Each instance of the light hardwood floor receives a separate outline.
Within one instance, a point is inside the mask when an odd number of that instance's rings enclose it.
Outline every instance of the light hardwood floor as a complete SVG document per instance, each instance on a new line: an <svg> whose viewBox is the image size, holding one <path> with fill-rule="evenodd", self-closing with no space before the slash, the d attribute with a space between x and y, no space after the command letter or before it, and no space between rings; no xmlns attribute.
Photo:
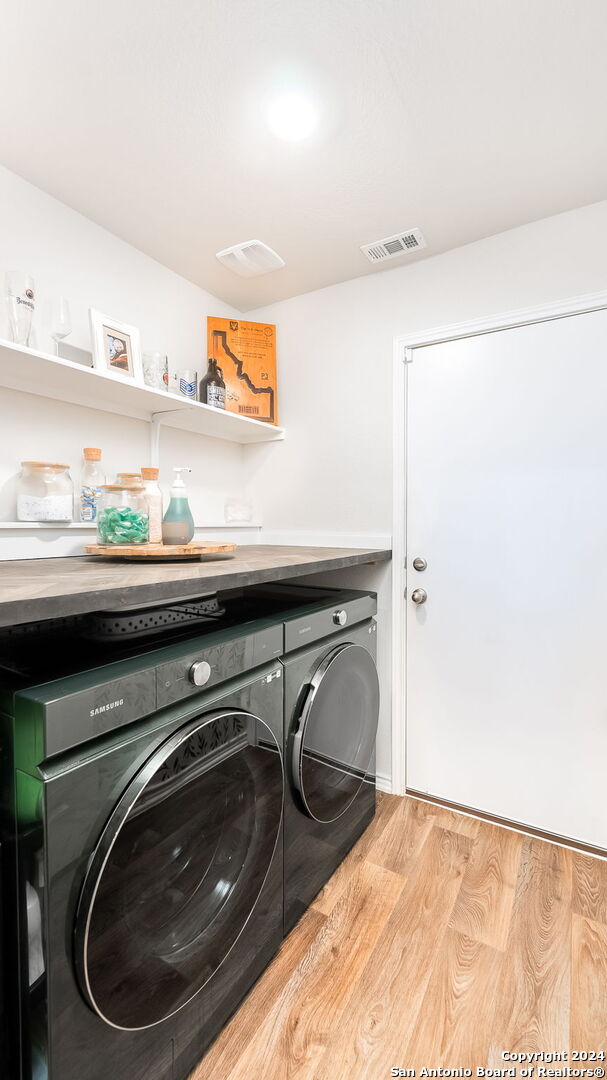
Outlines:
<svg viewBox="0 0 607 1080"><path fill-rule="evenodd" d="M607 862L415 800L379 795L378 816L285 942L279 954L193 1074L191 1080L383 1080L391 1068L504 1067L501 1051L607 1050Z"/></svg>

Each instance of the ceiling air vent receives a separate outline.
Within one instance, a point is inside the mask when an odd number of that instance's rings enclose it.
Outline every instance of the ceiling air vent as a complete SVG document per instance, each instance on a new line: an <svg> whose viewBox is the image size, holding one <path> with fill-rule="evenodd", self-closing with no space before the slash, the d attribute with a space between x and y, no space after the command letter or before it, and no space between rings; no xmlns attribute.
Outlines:
<svg viewBox="0 0 607 1080"><path fill-rule="evenodd" d="M412 251L426 247L426 242L420 229L414 228L369 244L362 245L360 249L371 263L376 263L394 258Z"/></svg>
<svg viewBox="0 0 607 1080"><path fill-rule="evenodd" d="M284 260L270 247L258 240L251 240L231 247L216 253L216 258L229 270L243 277L250 277L262 275L282 268L285 264Z"/></svg>

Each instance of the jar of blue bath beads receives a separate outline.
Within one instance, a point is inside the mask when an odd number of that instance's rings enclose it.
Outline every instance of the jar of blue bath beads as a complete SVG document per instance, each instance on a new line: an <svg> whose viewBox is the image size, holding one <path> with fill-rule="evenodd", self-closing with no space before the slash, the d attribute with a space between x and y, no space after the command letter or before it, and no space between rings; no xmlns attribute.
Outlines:
<svg viewBox="0 0 607 1080"><path fill-rule="evenodd" d="M108 484L102 486L97 509L97 539L100 544L143 544L148 542L149 526L147 499L142 486L129 484Z"/></svg>

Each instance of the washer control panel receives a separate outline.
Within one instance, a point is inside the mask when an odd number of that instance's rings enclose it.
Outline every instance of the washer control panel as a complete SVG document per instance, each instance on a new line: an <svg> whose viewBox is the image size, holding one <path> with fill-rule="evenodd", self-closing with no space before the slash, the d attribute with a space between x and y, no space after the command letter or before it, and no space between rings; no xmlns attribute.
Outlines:
<svg viewBox="0 0 607 1080"><path fill-rule="evenodd" d="M279 624L256 632L228 638L224 635L218 635L221 640L209 645L203 640L195 650L190 644L173 646L174 658L156 667L156 689L157 707L161 708L194 695L204 687L214 687L225 681L279 658L283 650L283 627Z"/></svg>

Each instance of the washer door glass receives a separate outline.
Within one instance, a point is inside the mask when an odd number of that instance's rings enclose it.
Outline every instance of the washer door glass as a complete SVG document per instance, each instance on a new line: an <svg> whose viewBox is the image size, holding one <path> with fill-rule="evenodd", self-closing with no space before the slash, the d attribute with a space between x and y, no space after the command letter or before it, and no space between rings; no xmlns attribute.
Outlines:
<svg viewBox="0 0 607 1080"><path fill-rule="evenodd" d="M108 1024L123 1029L141 1029L158 1023L184 1006L211 978L238 938L260 894L276 848L282 814L283 776L280 748L267 724L246 712L224 711L198 718L174 734L148 760L128 786L106 826L88 868L77 913L75 945L76 965L83 993L91 1006Z"/></svg>
<svg viewBox="0 0 607 1080"><path fill-rule="evenodd" d="M373 760L379 712L379 684L376 666L370 653L361 645L347 643L339 646L325 658L313 676L301 715L293 746L293 771L295 783L308 814L319 822L333 822L346 811L358 793Z"/></svg>

